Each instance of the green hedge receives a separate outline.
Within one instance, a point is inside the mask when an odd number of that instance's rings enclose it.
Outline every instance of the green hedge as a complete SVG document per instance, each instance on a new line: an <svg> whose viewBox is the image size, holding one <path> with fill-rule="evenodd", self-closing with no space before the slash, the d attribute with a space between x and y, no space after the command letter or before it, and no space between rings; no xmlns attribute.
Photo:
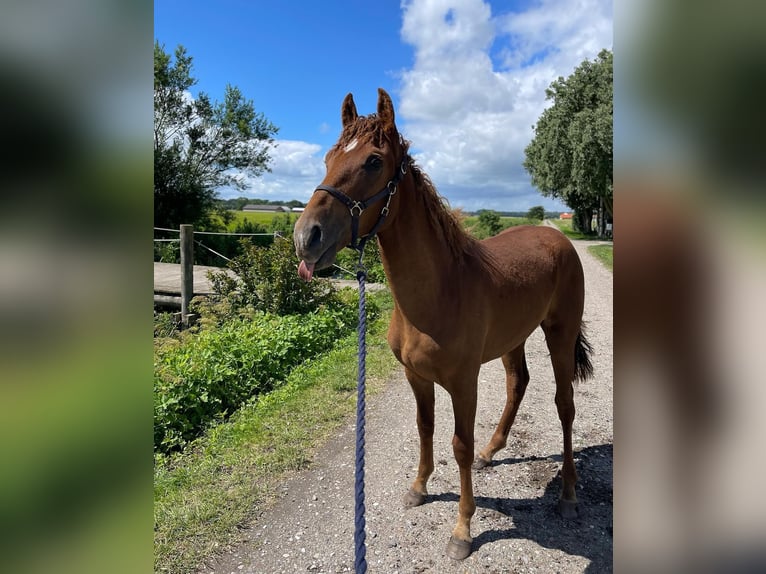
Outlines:
<svg viewBox="0 0 766 574"><path fill-rule="evenodd" d="M215 330L204 330L188 338L164 340L156 344L154 364L154 442L156 450L167 451L181 447L202 432L212 421L225 418L252 396L270 391L297 365L307 359L331 348L335 340L349 333L356 325L356 310L352 304L332 310L323 310L308 314L279 316L262 312L256 313L252 319L229 321Z"/></svg>

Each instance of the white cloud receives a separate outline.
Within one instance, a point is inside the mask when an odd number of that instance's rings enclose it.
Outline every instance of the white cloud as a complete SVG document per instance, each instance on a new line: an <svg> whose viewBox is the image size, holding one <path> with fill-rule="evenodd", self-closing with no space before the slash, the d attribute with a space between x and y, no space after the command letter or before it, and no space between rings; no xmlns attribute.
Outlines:
<svg viewBox="0 0 766 574"><path fill-rule="evenodd" d="M559 205L536 194L522 166L524 149L533 135L532 128L545 106L545 90L558 76L567 76L586 58L593 59L601 49L612 47L611 2L603 0L544 0L523 13L492 14L489 5L481 0L412 0L403 2L402 39L415 48L415 66L402 72L397 122L405 136L413 142L416 159L451 203L472 210L487 207L510 210L525 210L536 204L556 209Z"/></svg>
<svg viewBox="0 0 766 574"><path fill-rule="evenodd" d="M221 189L219 195L224 198L243 196L285 200L295 199L307 202L316 186L324 176L325 170L322 151L322 147L318 144L292 140L276 140L276 145L270 152L272 159L270 166L272 171L257 178L245 178L247 189L243 192L236 189Z"/></svg>
<svg viewBox="0 0 766 574"><path fill-rule="evenodd" d="M414 66L398 72L399 88L394 92L398 126L403 135L412 141L413 156L452 205L471 211L484 208L522 212L540 204L551 210L567 210L561 203L538 195L522 166L525 148L533 136L533 127L546 105L545 90L558 76L568 76L585 59L594 59L601 49L612 47L612 3L608 0L539 0L524 12L493 12L490 4L481 0L403 0L402 40L414 47ZM319 144L281 139L273 152L272 172L248 182L247 196L274 199L307 201L324 175L324 149ZM234 190L221 190L222 197L235 197L244 193ZM319 133L327 132L329 125L318 125Z"/></svg>

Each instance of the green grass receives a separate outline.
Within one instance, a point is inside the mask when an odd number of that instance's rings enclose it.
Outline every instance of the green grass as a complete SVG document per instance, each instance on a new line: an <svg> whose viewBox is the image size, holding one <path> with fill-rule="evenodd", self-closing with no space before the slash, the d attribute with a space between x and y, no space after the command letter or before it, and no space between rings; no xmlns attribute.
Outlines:
<svg viewBox="0 0 766 574"><path fill-rule="evenodd" d="M297 367L279 388L242 408L226 422L211 429L182 453L169 456L156 455L154 488L155 514L155 572L182 573L194 571L200 562L215 551L239 540L238 529L274 500L276 489L290 473L309 466L318 447L354 412L357 356L356 333L341 340L329 353ZM380 392L385 381L398 365L386 343L386 332L393 303L389 292L373 294L382 308L381 317L368 327L367 382L369 393Z"/></svg>
<svg viewBox="0 0 766 574"><path fill-rule="evenodd" d="M498 233L511 227L523 225L537 225L539 222L531 220L525 217L519 217L501 216L500 219L501 228ZM463 219L463 228L476 237L481 238L485 237L487 232L479 227L479 216L468 216Z"/></svg>
<svg viewBox="0 0 766 574"><path fill-rule="evenodd" d="M603 263L605 267L611 271L613 271L613 245L593 245L588 247L588 251Z"/></svg>
<svg viewBox="0 0 766 574"><path fill-rule="evenodd" d="M523 217L506 217L504 216L499 218L502 225L502 229L506 229L510 227L521 225L534 225L538 223ZM468 229L477 225L479 221L478 216L467 216L463 222L463 226Z"/></svg>
<svg viewBox="0 0 766 574"><path fill-rule="evenodd" d="M233 229L238 223L246 220L254 223L258 223L262 225L268 225L276 216L284 216L284 213L253 212L235 211L231 211L234 217L228 228ZM294 225L301 213L292 213L291 211L290 216L291 221Z"/></svg>
<svg viewBox="0 0 766 574"><path fill-rule="evenodd" d="M525 217L521 217L501 216L500 220L503 225L503 229L515 226L524 225L537 225L539 222L535 220L531 220Z"/></svg>
<svg viewBox="0 0 766 574"><path fill-rule="evenodd" d="M607 269L613 270L613 244L605 244L603 245L593 245L588 247L589 252L602 262ZM572 231L572 219L568 220L550 219L567 237L571 239L596 241L600 239L595 235L589 235L576 231Z"/></svg>
<svg viewBox="0 0 766 574"><path fill-rule="evenodd" d="M595 240L598 238L594 235L588 235L578 231L574 231L572 227L572 220L549 219L555 225L570 239L585 240Z"/></svg>
<svg viewBox="0 0 766 574"><path fill-rule="evenodd" d="M237 225L245 221L259 224L268 228L273 220L277 217L284 217L285 213L281 212L277 213L267 212L249 212L230 210L228 211L234 216L227 228L228 231L234 231ZM291 223L294 224L302 213L296 213L290 212L289 214ZM222 224L221 218L217 215L212 215L213 220Z"/></svg>

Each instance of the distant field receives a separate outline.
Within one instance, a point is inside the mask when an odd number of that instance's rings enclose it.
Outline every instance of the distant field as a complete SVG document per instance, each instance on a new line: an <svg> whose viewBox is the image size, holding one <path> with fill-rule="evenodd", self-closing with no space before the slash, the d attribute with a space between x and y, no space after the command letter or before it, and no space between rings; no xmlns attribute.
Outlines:
<svg viewBox="0 0 766 574"><path fill-rule="evenodd" d="M537 223L524 217L519 217L501 216L500 221L504 229L515 226L524 225L534 225ZM478 216L469 216L464 219L463 224L465 228L469 228L478 224L479 218Z"/></svg>
<svg viewBox="0 0 766 574"><path fill-rule="evenodd" d="M230 225L230 228L234 228L237 224L246 220L254 223L258 223L264 225L268 225L274 218L279 216L284 217L284 213L251 212L237 211L230 211L234 215L234 219ZM292 224L296 221L300 215L300 213L293 213L289 213Z"/></svg>
<svg viewBox="0 0 766 574"><path fill-rule="evenodd" d="M524 225L537 225L538 222L529 219L525 217L513 217L507 216L505 217L501 216L500 220L503 225L503 229L515 226Z"/></svg>
<svg viewBox="0 0 766 574"><path fill-rule="evenodd" d="M231 211L234 217L228 228L231 230L238 224L246 220L255 223L267 226L275 217L284 217L285 213L250 212L238 211ZM536 223L524 217L516 217L502 216L500 219L504 229L515 226L534 224ZM478 223L478 216L470 216L465 218L464 223L465 228L472 227ZM294 225L301 213L294 213L290 212L290 220Z"/></svg>
<svg viewBox="0 0 766 574"><path fill-rule="evenodd" d="M245 221L249 221L251 223L256 223L268 227L275 217L284 217L286 213L270 213L255 211L235 211L230 209L229 212L234 215L234 219L232 219L228 226L228 231L234 231L234 228L239 224ZM290 222L294 224L302 214L298 213L290 213ZM216 218L220 223L220 218Z"/></svg>

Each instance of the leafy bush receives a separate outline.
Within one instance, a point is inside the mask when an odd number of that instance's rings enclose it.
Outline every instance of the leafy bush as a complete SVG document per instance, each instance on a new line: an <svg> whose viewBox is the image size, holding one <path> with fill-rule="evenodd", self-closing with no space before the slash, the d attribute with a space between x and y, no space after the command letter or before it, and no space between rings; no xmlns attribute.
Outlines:
<svg viewBox="0 0 766 574"><path fill-rule="evenodd" d="M222 223L216 222L208 226L204 231L265 234L261 235L243 237L234 235L199 235L194 238L202 244L229 259L234 259L241 254L245 246L270 246L274 240L273 231L261 224L248 220L238 221L233 229L229 229ZM225 260L200 245L195 245L195 264L203 265L221 266L225 264Z"/></svg>
<svg viewBox="0 0 766 574"><path fill-rule="evenodd" d="M289 212L275 215L269 224L269 230L277 233L284 238L292 239L294 227L294 220Z"/></svg>
<svg viewBox="0 0 766 574"><path fill-rule="evenodd" d="M317 279L307 283L299 278L291 241L277 240L272 246L259 248L242 241L242 253L229 264L235 276L225 273L210 273L215 296L193 300L192 309L201 316L196 327L180 333L172 331L169 317L156 318L155 331L154 393L155 407L154 445L157 450L166 451L181 448L214 421L224 419L252 397L270 391L282 381L293 368L305 360L330 349L336 340L348 334L357 324L358 292L350 289L335 291L329 281ZM368 320L372 321L380 312L373 299L367 301Z"/></svg>
<svg viewBox="0 0 766 574"><path fill-rule="evenodd" d="M224 272L209 273L214 295L209 302L203 302L194 309L203 316L212 316L219 323L231 318L258 311L264 311L281 315L312 312L323 306L337 307L338 302L331 284L327 281L319 279L308 282L303 281L297 274L297 263L291 242L283 239L274 242L269 248L258 248L242 240L241 253L229 263L229 268L235 273L234 277Z"/></svg>
<svg viewBox="0 0 766 574"><path fill-rule="evenodd" d="M480 210L478 213L478 223L473 230L476 237L480 239L491 237L499 233L503 228L499 214L492 210Z"/></svg>
<svg viewBox="0 0 766 574"><path fill-rule="evenodd" d="M365 247L363 262L367 271L367 278L368 282L385 283L387 280L381 258L379 245L377 240L370 240ZM359 256L357 251L347 248L338 252L335 264L352 273L351 277L346 273L342 274L344 278L355 278L357 261ZM338 275L338 273L333 274Z"/></svg>
<svg viewBox="0 0 766 574"><path fill-rule="evenodd" d="M163 242L157 241L154 244L154 261L168 263L178 263L180 260L180 243L176 241Z"/></svg>
<svg viewBox="0 0 766 574"><path fill-rule="evenodd" d="M535 225L539 222L524 217L504 216L499 218L500 229L493 223L494 218L491 214L495 212L489 212L490 215L484 215L484 223L482 223L481 216L468 216L463 219L463 223L464 229L474 237L481 240L496 235L504 230L514 226L525 225ZM490 221L489 226L485 223L488 219Z"/></svg>
<svg viewBox="0 0 766 574"><path fill-rule="evenodd" d="M174 337L179 331L179 319L177 315L173 313L163 312L159 312L155 310L154 313L154 337Z"/></svg>
<svg viewBox="0 0 766 574"><path fill-rule="evenodd" d="M335 309L301 315L276 316L268 313L257 313L252 320L233 320L214 330L203 330L193 336L159 341L155 348L154 377L154 448L165 451L181 447L196 436L212 421L225 418L254 395L270 391L298 364L330 348L335 340L350 332L356 325L356 309L349 304Z"/></svg>

